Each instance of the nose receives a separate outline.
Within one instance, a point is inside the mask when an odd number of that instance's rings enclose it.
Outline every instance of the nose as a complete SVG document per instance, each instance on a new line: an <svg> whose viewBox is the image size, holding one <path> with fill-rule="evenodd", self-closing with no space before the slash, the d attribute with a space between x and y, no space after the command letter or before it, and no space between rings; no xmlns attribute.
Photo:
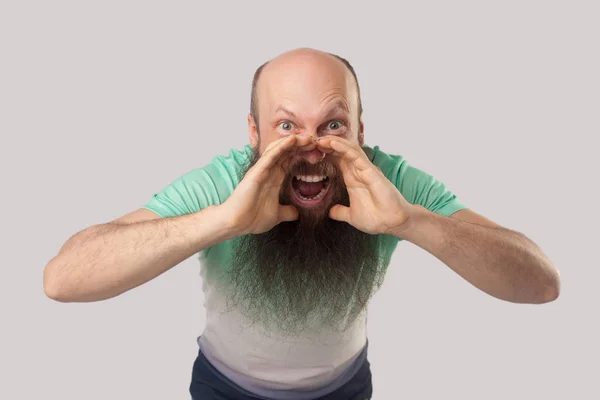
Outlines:
<svg viewBox="0 0 600 400"><path fill-rule="evenodd" d="M306 130L303 134L312 138L313 142L307 145L300 148L298 154L299 157L311 164L315 164L323 160L325 154L319 150L314 142L319 136L317 130Z"/></svg>
<svg viewBox="0 0 600 400"><path fill-rule="evenodd" d="M300 151L297 155L306 161L311 164L315 164L323 160L325 154L317 149L312 149L314 150L308 150Z"/></svg>

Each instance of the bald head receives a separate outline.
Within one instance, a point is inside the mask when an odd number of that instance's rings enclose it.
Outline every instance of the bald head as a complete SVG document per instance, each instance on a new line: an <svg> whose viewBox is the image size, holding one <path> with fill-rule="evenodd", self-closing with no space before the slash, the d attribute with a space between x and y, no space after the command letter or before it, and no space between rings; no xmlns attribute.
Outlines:
<svg viewBox="0 0 600 400"><path fill-rule="evenodd" d="M250 115L258 128L262 111L260 109L273 104L272 98L279 95L293 102L295 98L309 100L307 94L327 96L327 90L334 97L336 90L351 112L358 120L362 115L362 105L359 86L355 70L347 60L337 55L307 48L301 48L286 52L260 66L255 72L252 84Z"/></svg>

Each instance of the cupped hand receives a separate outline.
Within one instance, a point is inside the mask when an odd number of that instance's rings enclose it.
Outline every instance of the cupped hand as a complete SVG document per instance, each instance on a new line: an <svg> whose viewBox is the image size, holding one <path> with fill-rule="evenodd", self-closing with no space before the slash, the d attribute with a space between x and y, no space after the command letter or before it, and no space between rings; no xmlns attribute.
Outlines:
<svg viewBox="0 0 600 400"><path fill-rule="evenodd" d="M292 221L298 219L298 212L296 208L290 205L281 205L279 201L280 190L292 157L299 151L314 148L313 137L302 135L290 135L272 142L266 149L258 161L247 172L232 194L223 204L228 209L233 218L234 229L241 234L258 234L268 231L278 224L285 221Z"/></svg>
<svg viewBox="0 0 600 400"><path fill-rule="evenodd" d="M369 159L359 144L351 142L343 138L334 136L324 136L317 140L317 149L334 156L337 160L346 186L349 194L350 206L335 205L331 208L329 216L335 220L347 222L359 230L371 234L388 234L402 227L409 219L412 209L411 204L404 198L400 192Z"/></svg>

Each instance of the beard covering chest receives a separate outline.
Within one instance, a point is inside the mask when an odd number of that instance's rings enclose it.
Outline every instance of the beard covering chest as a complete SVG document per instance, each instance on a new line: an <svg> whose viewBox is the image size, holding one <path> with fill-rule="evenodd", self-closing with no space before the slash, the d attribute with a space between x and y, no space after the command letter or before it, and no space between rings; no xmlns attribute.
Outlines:
<svg viewBox="0 0 600 400"><path fill-rule="evenodd" d="M385 266L379 254L379 236L365 233L344 222L336 221L328 217L329 209L336 204L349 205L349 197L341 173L334 164L322 162L316 165L300 163L293 166L284 180L280 194L280 204L293 204L299 210L299 217L296 221L280 223L269 231L258 235L247 235L239 238L223 286L229 307L234 307L253 323L262 325L265 329L282 334L296 335L306 330L314 331L323 329L342 331L349 327L366 308L368 303L383 281ZM328 195L317 208L304 208L294 202L291 190L300 190L294 187L294 177L300 173L328 176ZM261 157L255 151L247 164L243 169L241 178Z"/></svg>

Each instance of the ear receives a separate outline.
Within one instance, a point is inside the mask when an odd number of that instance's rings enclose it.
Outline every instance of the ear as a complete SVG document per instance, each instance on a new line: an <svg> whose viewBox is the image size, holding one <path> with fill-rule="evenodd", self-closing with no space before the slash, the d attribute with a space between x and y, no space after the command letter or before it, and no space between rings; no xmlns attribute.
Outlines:
<svg viewBox="0 0 600 400"><path fill-rule="evenodd" d="M359 128L358 139L360 146L363 146L364 144L364 124L361 118L359 125Z"/></svg>
<svg viewBox="0 0 600 400"><path fill-rule="evenodd" d="M251 114L248 114L248 130L250 143L252 147L256 150L258 150L259 142L259 135L258 128L256 122Z"/></svg>

